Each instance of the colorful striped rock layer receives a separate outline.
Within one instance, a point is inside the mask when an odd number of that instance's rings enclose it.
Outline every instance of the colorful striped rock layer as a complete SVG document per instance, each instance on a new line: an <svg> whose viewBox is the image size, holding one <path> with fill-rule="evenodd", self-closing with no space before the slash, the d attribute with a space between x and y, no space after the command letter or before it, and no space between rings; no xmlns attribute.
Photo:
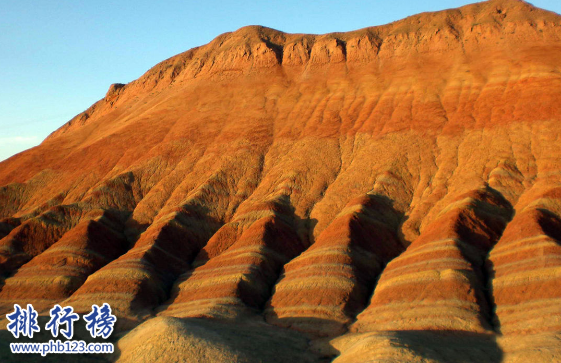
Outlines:
<svg viewBox="0 0 561 363"><path fill-rule="evenodd" d="M51 134L42 144L0 163L0 313L5 314L16 304L33 304L43 318L55 303L70 306L83 315L95 304L109 303L118 318L118 354L104 358L126 362L182 361L251 362L561 362L561 16L517 0L492 0L456 9L417 15L391 24L349 32L320 35L290 34L259 26L245 27L160 63L132 83L112 85L104 98Z"/></svg>

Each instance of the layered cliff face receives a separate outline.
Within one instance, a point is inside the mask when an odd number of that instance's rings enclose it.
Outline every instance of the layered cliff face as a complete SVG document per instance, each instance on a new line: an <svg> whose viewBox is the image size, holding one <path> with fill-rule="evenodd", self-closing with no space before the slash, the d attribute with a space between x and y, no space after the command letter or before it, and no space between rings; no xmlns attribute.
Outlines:
<svg viewBox="0 0 561 363"><path fill-rule="evenodd" d="M43 143L0 164L0 309L4 314L16 304L32 303L45 314L55 303L73 306L77 312L88 312L93 304L110 303L123 331L139 326L119 341L121 361L165 359L181 354L218 361L280 361L393 362L553 361L561 358L561 143L561 17L517 0L493 0L456 9L418 15L387 25L350 32L321 35L288 34L262 27L246 27L162 62L132 83L111 85L106 97L53 133Z"/></svg>

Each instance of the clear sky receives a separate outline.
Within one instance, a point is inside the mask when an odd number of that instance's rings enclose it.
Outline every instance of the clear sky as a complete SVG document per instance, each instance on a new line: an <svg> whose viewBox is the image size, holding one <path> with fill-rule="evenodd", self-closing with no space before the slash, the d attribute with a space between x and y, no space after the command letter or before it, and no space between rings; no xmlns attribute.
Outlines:
<svg viewBox="0 0 561 363"><path fill-rule="evenodd" d="M0 160L38 144L51 132L104 96L111 83L127 83L137 78L160 61L196 46L206 44L218 35L248 25L262 25L292 33L325 33L337 31L348 31L370 26L385 24L417 13L459 7L475 1L463 0L403 0L399 1L365 0L342 0L308 1L296 0L274 1L252 0L162 1L130 0L111 1L59 0L0 0L0 144ZM535 6L561 13L561 0L533 0Z"/></svg>

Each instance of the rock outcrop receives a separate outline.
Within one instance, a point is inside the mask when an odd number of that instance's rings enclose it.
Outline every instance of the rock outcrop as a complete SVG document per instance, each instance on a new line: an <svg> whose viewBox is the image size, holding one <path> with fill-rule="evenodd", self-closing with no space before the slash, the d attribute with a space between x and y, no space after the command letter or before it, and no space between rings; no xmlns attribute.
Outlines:
<svg viewBox="0 0 561 363"><path fill-rule="evenodd" d="M561 360L561 91L561 16L517 0L492 0L455 9L416 15L390 24L351 32L320 35L290 34L255 25L219 36L210 43L165 60L128 85L112 84L104 98L57 130L40 145L0 163L0 311L31 303L45 315L53 304L71 305L81 314L90 310L92 304L111 303L121 332L133 329L118 342L120 353L112 357L124 361L164 361L170 357L220 361L449 362L548 362ZM260 346L254 351L247 339Z"/></svg>

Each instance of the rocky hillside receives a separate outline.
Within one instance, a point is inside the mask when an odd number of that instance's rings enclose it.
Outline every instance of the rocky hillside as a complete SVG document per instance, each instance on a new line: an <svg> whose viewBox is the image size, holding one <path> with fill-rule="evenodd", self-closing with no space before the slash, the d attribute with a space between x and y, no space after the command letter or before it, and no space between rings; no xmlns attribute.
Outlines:
<svg viewBox="0 0 561 363"><path fill-rule="evenodd" d="M32 304L45 315L55 303L73 306L78 313L88 312L93 304L110 303L122 333L117 354L109 358L125 362L152 361L273 362L561 362L561 17L519 0L492 0L456 9L417 15L383 26L323 35L288 34L259 26L245 27L164 61L131 83L112 85L104 98L57 130L40 145L0 163L0 314L13 310L13 303Z"/></svg>

